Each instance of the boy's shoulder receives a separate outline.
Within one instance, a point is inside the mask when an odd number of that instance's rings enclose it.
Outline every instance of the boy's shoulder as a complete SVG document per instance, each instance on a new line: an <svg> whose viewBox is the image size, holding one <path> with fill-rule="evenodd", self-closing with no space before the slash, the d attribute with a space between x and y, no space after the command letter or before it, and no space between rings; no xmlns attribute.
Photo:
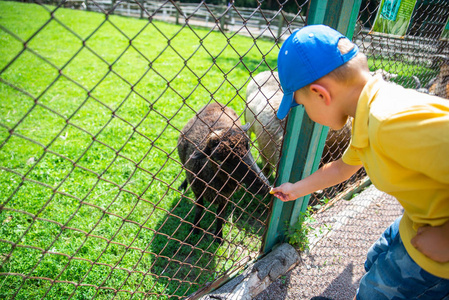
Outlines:
<svg viewBox="0 0 449 300"><path fill-rule="evenodd" d="M449 113L449 100L427 94L411 89L407 89L395 84L385 82L376 94L370 106L370 117L374 117L380 121L384 121L389 119L413 114L414 115L424 113L433 112L436 110L441 110L444 112Z"/></svg>

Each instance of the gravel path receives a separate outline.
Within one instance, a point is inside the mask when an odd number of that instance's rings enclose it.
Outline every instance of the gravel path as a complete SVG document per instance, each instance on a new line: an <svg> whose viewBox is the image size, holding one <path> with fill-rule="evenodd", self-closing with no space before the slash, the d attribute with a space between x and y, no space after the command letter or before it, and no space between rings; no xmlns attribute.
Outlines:
<svg viewBox="0 0 449 300"><path fill-rule="evenodd" d="M387 227L398 217L402 214L402 207L394 198L377 190L373 185L350 201L341 200L325 211L316 215L316 226L323 228L324 223L331 226L330 230L324 229L322 234L317 237L311 242L310 252L301 254L301 263L286 275L280 278L267 289L256 297L255 300L308 299L318 300L331 299L338 300L353 299L360 280L365 272L363 266L368 249L380 236Z"/></svg>

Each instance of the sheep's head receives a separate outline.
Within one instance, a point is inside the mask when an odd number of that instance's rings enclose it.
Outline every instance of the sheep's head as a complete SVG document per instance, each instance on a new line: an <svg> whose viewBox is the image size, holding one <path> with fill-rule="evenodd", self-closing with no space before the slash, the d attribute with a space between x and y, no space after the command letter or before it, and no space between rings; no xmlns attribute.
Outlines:
<svg viewBox="0 0 449 300"><path fill-rule="evenodd" d="M192 155L192 159L208 159L213 161L216 166L224 171L241 184L245 183L247 187L251 192L263 195L269 193L269 183L266 177L265 177L256 163L250 151L249 138L246 133L249 127L249 124L242 126L234 126L230 128L220 129L212 131L205 140L205 147L201 150L196 150Z"/></svg>

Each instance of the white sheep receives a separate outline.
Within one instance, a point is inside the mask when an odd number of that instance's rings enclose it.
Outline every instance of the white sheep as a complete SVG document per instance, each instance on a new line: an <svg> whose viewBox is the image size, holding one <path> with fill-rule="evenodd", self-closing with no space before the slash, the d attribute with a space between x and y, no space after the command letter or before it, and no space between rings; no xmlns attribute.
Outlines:
<svg viewBox="0 0 449 300"><path fill-rule="evenodd" d="M247 106L244 113L246 122L251 124L248 134L254 133L258 144L263 164L263 169L264 174L269 175L276 165L279 160L280 153L284 132L285 124L285 120L279 120L276 115L279 106L283 97L283 93L280 87L278 73L267 71L260 73L254 77L248 85L246 92L246 100Z"/></svg>
<svg viewBox="0 0 449 300"><path fill-rule="evenodd" d="M262 169L266 175L270 175L275 168L279 160L282 143L285 127L285 120L279 120L276 115L279 106L283 96L277 72L267 71L260 73L254 77L248 85L246 95L247 108L245 110L245 118L246 122L251 124L248 134L252 132L255 134L264 167ZM349 143L351 135L351 123L349 120L344 128L337 131L329 130L324 149L322 159L322 164L336 159L340 157Z"/></svg>

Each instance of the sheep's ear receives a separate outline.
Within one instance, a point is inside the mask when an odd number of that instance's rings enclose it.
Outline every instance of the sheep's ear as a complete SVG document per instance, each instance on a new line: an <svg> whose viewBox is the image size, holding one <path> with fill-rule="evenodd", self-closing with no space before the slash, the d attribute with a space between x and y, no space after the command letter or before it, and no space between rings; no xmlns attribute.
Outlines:
<svg viewBox="0 0 449 300"><path fill-rule="evenodd" d="M204 153L206 149L203 151L201 151L197 149L198 150L196 150L192 153L191 158L192 159L196 160L197 159L201 159L206 158L206 154Z"/></svg>
<svg viewBox="0 0 449 300"><path fill-rule="evenodd" d="M215 130L210 133L207 138L207 142L206 142L209 153L213 153L212 152L220 143L223 137L227 130L221 129L217 130Z"/></svg>
<svg viewBox="0 0 449 300"><path fill-rule="evenodd" d="M203 159L210 155L215 148L220 142L221 138L224 133L224 130L215 130L208 135L206 143L206 147L202 150L196 149L191 156L192 159Z"/></svg>
<svg viewBox="0 0 449 300"><path fill-rule="evenodd" d="M240 127L244 132L247 132L251 126L251 123L247 123L243 125Z"/></svg>

